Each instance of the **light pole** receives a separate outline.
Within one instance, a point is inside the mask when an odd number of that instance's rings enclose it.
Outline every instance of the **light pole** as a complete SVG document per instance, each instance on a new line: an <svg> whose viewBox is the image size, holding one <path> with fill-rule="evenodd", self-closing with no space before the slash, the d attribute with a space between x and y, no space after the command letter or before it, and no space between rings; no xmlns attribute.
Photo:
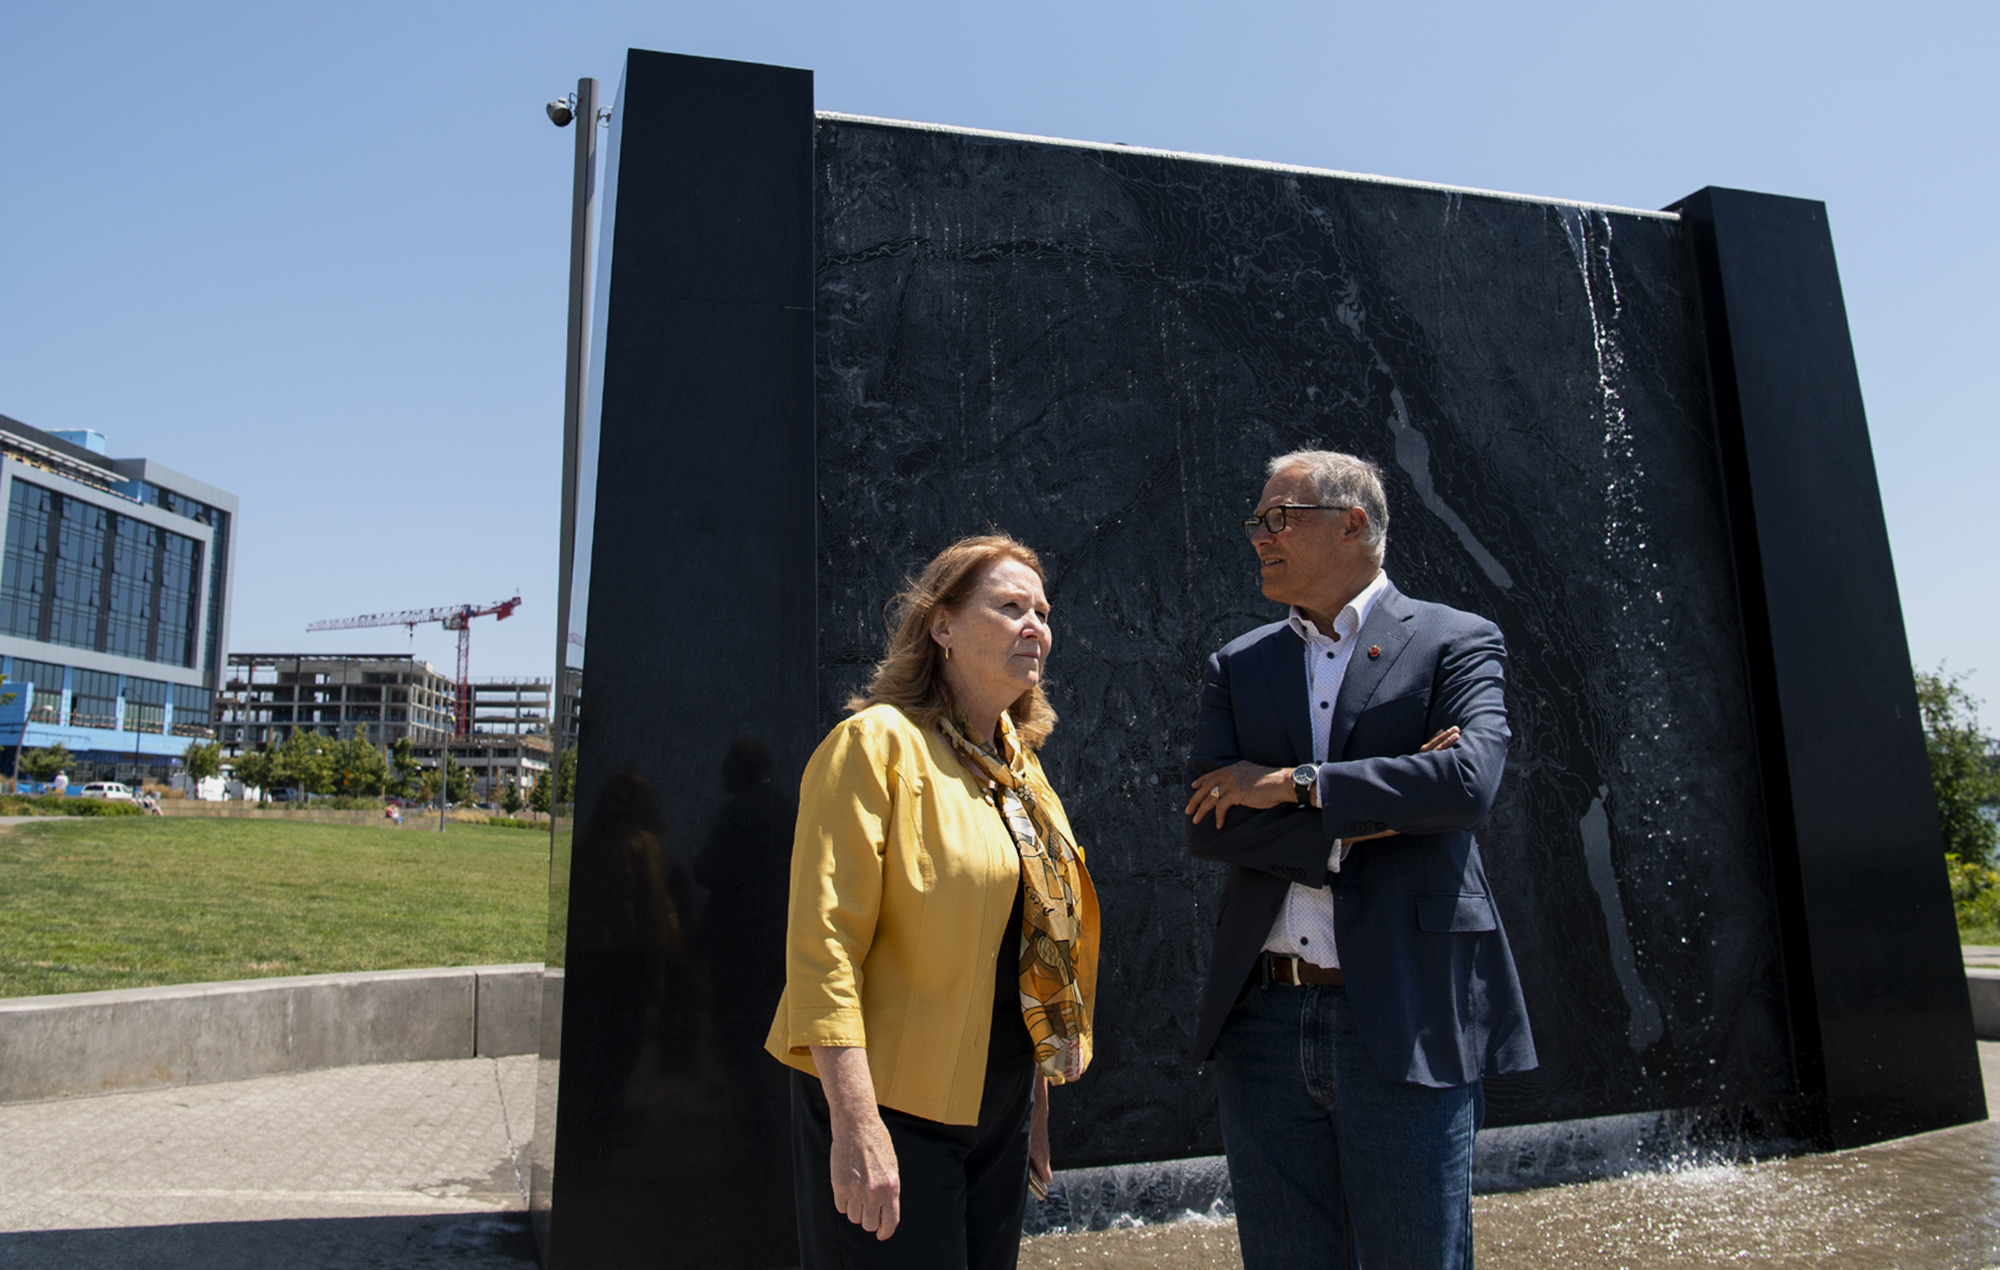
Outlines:
<svg viewBox="0 0 2000 1270"><path fill-rule="evenodd" d="M551 704L559 707L566 670L572 597L581 444L588 391L588 361L590 338L589 275L594 244L598 126L609 113L600 110L598 80L581 78L573 95L549 102L545 110L558 128L576 121L570 270L555 663L551 689ZM551 753L549 802L552 852L555 846L556 774L568 743L567 712L552 708L550 721Z"/></svg>

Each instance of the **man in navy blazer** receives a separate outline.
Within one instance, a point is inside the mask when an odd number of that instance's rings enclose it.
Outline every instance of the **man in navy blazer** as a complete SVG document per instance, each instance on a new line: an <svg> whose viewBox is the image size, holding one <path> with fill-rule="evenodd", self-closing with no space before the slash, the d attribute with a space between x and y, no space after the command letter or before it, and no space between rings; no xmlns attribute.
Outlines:
<svg viewBox="0 0 2000 1270"><path fill-rule="evenodd" d="M1506 758L1505 641L1489 620L1401 595L1381 570L1389 516L1379 471L1365 460L1329 451L1298 451L1272 460L1256 516L1244 521L1268 598L1290 606L1289 618L1246 633L1209 658L1191 755L1188 844L1194 856L1231 865L1192 1051L1215 1075L1245 1266L1250 1270L1327 1266L1463 1268L1472 1266L1471 1163L1484 1074L1531 1070L1537 1061L1515 968L1472 830L1491 810Z"/></svg>

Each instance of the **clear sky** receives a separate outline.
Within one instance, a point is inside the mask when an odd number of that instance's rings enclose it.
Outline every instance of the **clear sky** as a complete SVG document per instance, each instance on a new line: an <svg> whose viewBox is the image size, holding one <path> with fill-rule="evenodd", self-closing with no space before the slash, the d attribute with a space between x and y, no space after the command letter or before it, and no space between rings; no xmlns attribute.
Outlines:
<svg viewBox="0 0 2000 1270"><path fill-rule="evenodd" d="M1259 3L631 3L43 3L9 0L0 9L0 411L46 429L97 428L117 455L148 456L241 496L233 650L410 649L448 665L453 638L437 630L305 636L310 619L524 595L519 616L475 626L474 674L540 674L550 664L572 134L549 125L541 105L592 74L614 91L627 46L811 67L821 109L1263 159L1640 207L1659 207L1710 183L1825 200L1829 207L1914 657L1971 672L1991 731L2000 727L2000 555L1992 549L2000 235L1982 229L2000 203L2000 4L1711 4Z"/></svg>

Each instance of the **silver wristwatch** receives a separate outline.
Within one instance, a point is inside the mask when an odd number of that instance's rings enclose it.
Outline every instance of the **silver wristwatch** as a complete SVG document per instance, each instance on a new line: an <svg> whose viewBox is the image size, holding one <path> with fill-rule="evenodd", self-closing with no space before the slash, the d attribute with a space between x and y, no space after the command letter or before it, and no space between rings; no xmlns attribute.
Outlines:
<svg viewBox="0 0 2000 1270"><path fill-rule="evenodd" d="M1292 774L1295 795L1300 806L1307 807L1312 805L1311 795L1317 781L1318 769L1316 764L1306 763L1294 768Z"/></svg>

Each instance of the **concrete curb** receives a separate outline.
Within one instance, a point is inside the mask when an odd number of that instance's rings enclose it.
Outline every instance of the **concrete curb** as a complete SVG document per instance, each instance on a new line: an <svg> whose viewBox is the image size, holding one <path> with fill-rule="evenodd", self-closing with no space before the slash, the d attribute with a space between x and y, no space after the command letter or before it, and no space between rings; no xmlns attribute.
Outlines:
<svg viewBox="0 0 2000 1270"><path fill-rule="evenodd" d="M1976 1036L1980 1040L2000 1040L2000 968L1967 967L1966 974Z"/></svg>
<svg viewBox="0 0 2000 1270"><path fill-rule="evenodd" d="M0 1104L241 1079L350 1065L500 1056L535 1052L539 1045L541 965L523 964L320 975L31 997L0 1000Z"/></svg>

